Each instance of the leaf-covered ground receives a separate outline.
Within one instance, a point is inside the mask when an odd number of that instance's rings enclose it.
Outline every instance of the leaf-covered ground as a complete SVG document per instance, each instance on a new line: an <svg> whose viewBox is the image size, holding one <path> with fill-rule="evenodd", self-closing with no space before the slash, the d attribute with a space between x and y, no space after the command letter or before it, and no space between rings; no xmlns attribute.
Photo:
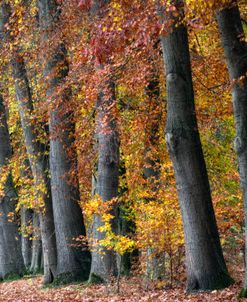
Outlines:
<svg viewBox="0 0 247 302"><path fill-rule="evenodd" d="M236 298L242 283L239 282L227 289L220 291L215 291L211 293L203 293L195 295L186 295L184 291L184 287L171 289L159 288L152 286L147 287L147 285L142 281L136 278L132 278L123 280L119 294L114 293L115 287L111 286L99 285L89 286L77 284L56 288L43 288L41 282L41 277L37 277L35 278L26 278L21 280L5 282L0 284L0 302L29 302L33 301L38 302L40 301L45 302L56 301L67 302L71 301L76 302L110 302L133 301L137 302L141 301L150 302L157 302L161 301L174 302L188 301L189 302L206 302L204 301L216 302L223 301L221 302L240 301Z"/></svg>

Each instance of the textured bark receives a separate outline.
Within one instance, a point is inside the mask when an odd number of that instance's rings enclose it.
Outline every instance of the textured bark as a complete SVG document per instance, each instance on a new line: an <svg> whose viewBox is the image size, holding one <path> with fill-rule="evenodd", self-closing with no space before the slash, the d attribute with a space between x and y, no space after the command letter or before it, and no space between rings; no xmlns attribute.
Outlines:
<svg viewBox="0 0 247 302"><path fill-rule="evenodd" d="M23 207L21 210L21 227L22 231L21 238L22 254L25 266L27 271L29 270L31 265L32 249L32 241L30 240L30 236L26 231L30 226L31 225L32 217L33 213L31 209L27 209Z"/></svg>
<svg viewBox="0 0 247 302"><path fill-rule="evenodd" d="M39 210L41 234L44 260L44 283L51 283L56 275L56 247L55 230L53 218L53 212L50 188L50 180L47 173L48 169L48 159L45 153L45 146L38 141L38 133L35 129L35 126L31 123L30 119L33 108L31 92L23 58L21 56L17 51L13 53L12 63L13 75L15 82L16 97L18 102L22 128L23 130L26 148L29 159L36 188L37 188L36 197L40 202L44 201L44 207Z"/></svg>
<svg viewBox="0 0 247 302"><path fill-rule="evenodd" d="M32 226L33 230L32 239L32 257L31 261L30 272L34 274L39 273L41 270L42 245L41 241L40 230L40 226L39 215L36 213L33 214Z"/></svg>
<svg viewBox="0 0 247 302"><path fill-rule="evenodd" d="M116 109L115 86L113 81L107 80L101 84L101 85L96 106L97 107L96 120L96 133L98 153L97 178L96 192L104 203L118 196L119 166L119 137L117 129L116 116ZM108 281L113 276L117 276L118 272L117 261L117 254L113 251L108 250L98 244L98 241L105 238L105 232L99 232L97 229L104 224L99 215L95 215L93 219L92 232L92 238L94 244L92 254L92 262L89 280L89 282L101 282ZM90 11L92 18L101 18L104 13L104 8L111 0L94 0ZM113 206L111 213L114 217L111 222L111 227L113 232L117 232L117 206ZM104 68L103 63L97 68L102 69Z"/></svg>
<svg viewBox="0 0 247 302"><path fill-rule="evenodd" d="M65 282L80 278L86 280L89 274L91 258L90 253L85 246L80 248L74 247L70 245L74 243L73 238L86 235L82 212L79 203L80 198L79 194L78 181L74 185L69 178L69 174L72 168L76 166L75 160L76 156L76 152L72 148L74 141L74 132L73 113L65 114L63 110L68 110L70 99L70 92L64 91L58 96L61 97L58 107L50 108L49 130L50 132L50 157L51 187L57 247L57 269L58 281ZM55 47L48 50L49 52L44 73L47 87L46 94L48 99L56 100L56 91L59 86L63 84L69 70L65 45L61 43ZM59 19L59 9L55 1L51 0L38 0L39 16L39 23L42 30L43 38L42 40L49 39L56 28L57 23ZM68 148L73 155L68 154Z"/></svg>
<svg viewBox="0 0 247 302"><path fill-rule="evenodd" d="M96 131L98 151L98 157L97 182L96 191L100 198L105 202L109 201L118 196L119 161L119 139L116 121L116 107L115 88L112 82L105 82L98 99L96 122ZM97 242L105 238L105 233L97 230L97 229L104 224L99 215L94 215L92 237L94 242L94 246L92 254L92 263L90 275L90 282L99 281L107 281L112 276L117 276L117 257L114 251L107 250L98 245L97 247ZM117 209L114 205L112 209L112 214L115 218L111 221L113 232L117 232ZM103 249L104 253L98 251Z"/></svg>
<svg viewBox="0 0 247 302"><path fill-rule="evenodd" d="M210 290L222 288L229 286L232 282L227 270L223 256L211 198L208 177L199 135L195 111L190 59L188 43L187 29L184 24L176 24L172 28L169 34L161 37L166 72L167 94L167 115L166 138L168 150L174 167L177 188L182 214L185 237L186 260L187 274L188 279L187 288L188 291ZM183 1L171 1L177 8L181 17L183 14ZM173 19L174 23L178 20ZM171 14L170 18L174 18Z"/></svg>
<svg viewBox="0 0 247 302"><path fill-rule="evenodd" d="M237 2L233 2L231 7L226 8L218 12L217 18L226 59L231 81L238 80L241 76L243 77L242 81L235 83L232 87L232 95L234 111L236 134L235 143L234 141L235 148L238 158L239 169L241 184L243 192L245 222L245 226L247 226L247 79L246 75L247 69L247 44L244 39L245 38ZM245 275L244 288L240 296L247 296L247 270L245 267ZM247 232L245 232L245 257L247 257ZM245 260L246 263L247 258Z"/></svg>
<svg viewBox="0 0 247 302"><path fill-rule="evenodd" d="M21 239L18 233L18 226L14 215L13 219L9 219L9 214L14 214L17 198L17 194L13 182L11 172L9 172L6 180L4 184L4 190L3 194L0 199L0 278L3 279L9 277L13 275L22 275L24 269L24 265L21 250ZM7 125L5 108L3 102L2 96L0 96L0 138L1 142L0 147L0 170L3 171L7 166L12 153L9 134Z"/></svg>
<svg viewBox="0 0 247 302"><path fill-rule="evenodd" d="M13 76L15 83L16 97L18 102L22 128L23 129L25 144L36 188L37 188L36 195L37 201L44 202L44 208L39 210L40 219L41 235L43 243L44 267L44 283L51 283L54 277L56 266L56 246L54 230L53 215L52 204L50 190L50 182L47 173L48 167L47 163L48 159L44 155L45 147L38 142L38 133L30 122L30 118L33 108L31 92L27 75L24 62L17 45L12 52L12 57L11 61ZM11 39L10 31L6 29L5 25L8 23L11 13L11 8L10 4L3 2L1 5L1 29L2 41L10 42L12 38Z"/></svg>

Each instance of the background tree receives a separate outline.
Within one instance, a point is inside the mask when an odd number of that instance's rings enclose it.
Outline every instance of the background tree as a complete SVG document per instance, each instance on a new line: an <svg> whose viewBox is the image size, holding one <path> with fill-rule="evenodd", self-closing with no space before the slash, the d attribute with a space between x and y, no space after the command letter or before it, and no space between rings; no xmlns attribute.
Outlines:
<svg viewBox="0 0 247 302"><path fill-rule="evenodd" d="M69 70L67 56L67 52L63 41L60 41L54 45L45 45L46 41L52 39L53 35L57 34L59 30L59 19L60 9L55 0L38 0L39 23L42 37L41 39L44 49L48 48L48 54L45 58L45 63L44 73L46 89L46 97L53 103L49 111L50 152L51 188L57 248L57 276L64 282L79 278L86 280L89 274L91 259L90 253L85 246L77 248L72 246L73 240L81 235L86 236L85 228L81 210L79 203L80 198L79 193L77 174L75 172L75 182L73 183L70 178L69 172L73 169L77 170L76 159L76 152L74 148L74 132L73 111L69 108L70 98L70 88L62 87L65 83ZM58 93L59 89L63 90Z"/></svg>
<svg viewBox="0 0 247 302"><path fill-rule="evenodd" d="M5 109L2 96L0 98L0 135L1 139L0 152L1 185L0 220L0 277L3 279L14 276L21 276L24 271L24 265L21 250L21 239L18 233L18 227L16 219L15 208L17 201L17 193L15 189L11 172L9 169L8 164L11 157L12 153Z"/></svg>
<svg viewBox="0 0 247 302"><path fill-rule="evenodd" d="M232 92L234 112L236 132L236 135L234 145L238 158L239 169L241 185L243 193L245 220L245 225L247 225L247 189L246 185L247 181L247 45L238 6L236 1L232 1L229 5L224 8L219 10L217 14L217 19L221 35L222 44L224 49L226 59L230 77L232 84ZM243 289L239 296L246 297L247 295L247 270L245 270L245 279ZM245 238L247 243L247 232ZM247 253L245 250L245 257L247 257Z"/></svg>
<svg viewBox="0 0 247 302"><path fill-rule="evenodd" d="M183 22L183 9L184 5L183 1L172 1L176 14L172 12L169 16L172 26L167 35L162 35L161 40L164 58L166 72L167 94L167 114L166 137L167 145L174 167L177 189L182 213L185 238L187 277L188 278L187 289L189 291L210 290L227 287L232 283L232 279L229 277L223 256L211 198L210 188L199 135L195 111L193 86L192 81L190 58L188 43L187 29ZM164 12L160 6L161 21Z"/></svg>

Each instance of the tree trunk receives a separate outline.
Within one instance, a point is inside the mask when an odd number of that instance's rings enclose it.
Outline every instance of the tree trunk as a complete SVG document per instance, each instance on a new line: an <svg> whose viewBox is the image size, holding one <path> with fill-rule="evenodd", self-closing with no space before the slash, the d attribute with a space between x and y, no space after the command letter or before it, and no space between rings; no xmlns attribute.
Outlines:
<svg viewBox="0 0 247 302"><path fill-rule="evenodd" d="M23 59L18 52L13 53L12 63L13 75L15 82L16 97L18 102L22 128L24 134L25 144L31 167L36 189L36 195L39 215L44 261L44 278L43 282L46 284L51 283L56 275L56 264L57 260L55 231L53 215L52 201L50 189L50 180L48 176L49 165L47 156L45 155L46 147L38 142L38 133L31 121L31 116L33 108L31 92ZM41 207L41 205L44 201L44 207Z"/></svg>
<svg viewBox="0 0 247 302"><path fill-rule="evenodd" d="M153 66L152 73L150 79L150 81L145 90L146 98L145 103L146 109L146 113L149 119L146 121L145 136L145 162L143 172L144 178L146 181L146 185L153 196L145 201L153 200L155 199L158 203L157 196L156 196L160 186L160 162L158 153L159 135L159 130L161 115L161 110L159 82L158 76L155 71ZM165 261L164 256L165 250L162 254L156 249L152 247L148 247L147 254L146 274L149 279L154 280L159 280L164 278L165 268ZM152 59L151 62L153 64Z"/></svg>
<svg viewBox="0 0 247 302"><path fill-rule="evenodd" d="M187 288L189 292L195 291L220 289L228 286L233 282L228 273L223 256L213 207L211 198L209 182L198 130L194 102L194 98L188 42L187 29L184 24L179 21L171 14L170 17L174 23L169 33L165 36L161 36L161 40L166 72L167 96L167 115L166 140L168 149L174 168L176 183L182 214L185 237L186 260L187 274L188 279ZM171 3L176 6L179 13L179 17L183 17L183 1L178 0Z"/></svg>
<svg viewBox="0 0 247 302"><path fill-rule="evenodd" d="M31 209L29 209L22 207L21 210L21 228L22 232L21 237L22 250L22 254L25 266L27 271L30 269L32 253L32 242L30 239L30 235L27 231L28 228L30 227L33 213Z"/></svg>
<svg viewBox="0 0 247 302"><path fill-rule="evenodd" d="M40 230L40 225L39 216L37 213L33 213L33 217L32 226L33 230L32 241L32 257L31 261L30 272L34 274L39 273L41 270L42 245L41 241Z"/></svg>
<svg viewBox="0 0 247 302"><path fill-rule="evenodd" d="M40 218L41 235L43 243L44 267L44 283L49 283L53 281L55 275L56 265L56 246L54 230L53 214L49 179L47 173L48 167L47 162L48 158L44 156L45 148L43 145L38 142L38 131L35 132L35 128L31 123L31 115L33 110L32 97L24 61L17 46L15 46L12 52L12 57L11 62L16 93L24 136L26 149L30 163L35 185L37 189L36 193L37 203L42 204L44 201L44 207L38 206L40 208L39 212ZM11 8L10 4L3 2L1 5L1 14L3 18L1 30L3 36L2 38L6 37L6 41L9 42L11 38L10 31L3 26L8 23L11 13Z"/></svg>
<svg viewBox="0 0 247 302"><path fill-rule="evenodd" d="M18 232L18 226L15 217L15 208L17 200L17 194L13 183L11 171L6 174L6 180L2 180L3 182L3 191L0 198L0 278L2 279L10 277L16 275L21 276L24 271L24 266L21 249L21 240L20 236ZM0 96L0 138L1 142L0 147L0 170L3 175L5 169L8 169L8 162L11 157L12 153L10 142L10 138L7 124L5 108L3 102L2 96Z"/></svg>
<svg viewBox="0 0 247 302"><path fill-rule="evenodd" d="M40 203L44 202L44 208L39 210L41 234L44 259L44 284L52 282L56 273L56 246L53 216L52 202L51 197L49 179L47 173L48 167L47 158L44 154L45 150L44 146L38 143L37 133L30 121L30 116L32 112L32 101L30 89L26 72L23 60L16 52L12 60L13 73L15 81L15 86L22 126L24 134L25 143L35 183L37 190L36 194L37 202Z"/></svg>
<svg viewBox="0 0 247 302"><path fill-rule="evenodd" d="M236 136L234 144L238 159L240 177L242 190L243 190L244 209L245 219L245 226L247 226L247 74L246 76L247 68L247 44L245 41L245 36L242 25L239 11L237 1L232 3L232 6L219 11L217 14L217 19L221 35L222 44L224 49L226 59L231 81L237 80L232 87L232 94L236 132ZM243 289L240 295L243 297L247 297L247 270L245 267L245 279ZM247 252L247 232L245 232L245 247ZM245 258L247 254L245 251Z"/></svg>
<svg viewBox="0 0 247 302"><path fill-rule="evenodd" d="M119 139L116 120L116 108L115 87L113 83L105 82L98 99L96 122L96 131L98 151L97 186L96 192L104 203L110 201L118 196L119 161ZM103 248L103 254L98 250L102 249L102 246L97 245L97 241L105 239L105 233L97 230L100 226L104 225L99 215L94 215L92 236L95 244L93 248L92 257L92 263L89 282L108 281L111 276L116 276L118 271L117 266L117 257L115 252L107 249ZM111 222L113 232L117 232L117 209L116 205L113 205L111 213L114 217L114 218Z"/></svg>
<svg viewBox="0 0 247 302"><path fill-rule="evenodd" d="M97 181L96 192L103 202L107 202L118 196L119 168L119 137L117 129L116 115L116 106L115 85L113 81L106 80L102 84L100 89L96 106L97 107L96 124L96 132L98 152ZM109 281L110 277L118 275L117 258L116 252L107 249L97 244L98 241L104 239L106 234L97 230L100 226L104 225L99 215L94 215L92 236L94 243L92 254L92 264L90 274L89 282L100 282ZM104 8L111 0L93 0L90 12L92 17L100 18L104 12ZM117 232L118 228L117 221L117 214L118 210L116 205L113 205L111 213L114 217L111 222L111 227L113 232ZM99 69L103 69L104 68L103 64L100 64ZM103 255L100 250L103 249Z"/></svg>
<svg viewBox="0 0 247 302"><path fill-rule="evenodd" d="M27 208L23 205L20 212L21 218L21 235L22 253L25 267L27 271L29 271L31 263L32 252L32 248L31 233L30 234L32 224L33 210L29 208ZM31 172L30 163L28 159L29 158L25 158L23 162L24 169L23 167L21 170L21 177L23 178L27 178L32 179L31 176ZM22 193L18 192L18 196Z"/></svg>
<svg viewBox="0 0 247 302"><path fill-rule="evenodd" d="M74 133L73 112L63 113L70 107L70 92L67 90L61 93L59 103L54 105L50 110L49 128L50 134L50 157L51 187L56 237L57 243L57 278L59 282L68 282L79 278L85 280L88 278L90 269L91 257L90 253L85 246L78 248L72 246L74 242L73 239L86 234L82 213L79 203L80 198L77 178L74 185L72 183L69 174L73 168L76 169L76 152L73 148L74 138ZM63 85L69 70L65 45L61 43L54 48L51 47L44 72L47 88L46 92L47 98L57 101L56 94L60 85ZM59 9L55 1L51 0L38 0L39 16L39 22L42 30L43 38L43 43L47 39L51 39L51 36L56 27L59 16Z"/></svg>

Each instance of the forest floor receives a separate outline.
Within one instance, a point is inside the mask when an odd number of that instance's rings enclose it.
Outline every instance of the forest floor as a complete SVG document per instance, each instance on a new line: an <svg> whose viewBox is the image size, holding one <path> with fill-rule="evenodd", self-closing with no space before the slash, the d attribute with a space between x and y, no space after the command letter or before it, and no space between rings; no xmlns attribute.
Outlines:
<svg viewBox="0 0 247 302"><path fill-rule="evenodd" d="M53 301L60 302L118 302L126 301L139 302L158 302L162 301L173 302L181 302L185 301L192 302L206 302L204 301L217 302L222 301L226 302L239 301L237 297L241 286L240 282L222 291L214 291L210 293L202 293L194 295L187 295L184 290L184 287L177 287L173 289L158 288L157 286L147 288L142 281L136 278L131 278L122 280L121 288L119 294L114 293L114 287L112 286L99 285L89 286L81 284L76 284L55 288L44 288L41 283L43 279L40 277L34 277L30 278L25 278L21 280L5 282L0 284L0 302L49 302Z"/></svg>
<svg viewBox="0 0 247 302"><path fill-rule="evenodd" d="M118 294L116 292L116 284L106 285L90 285L80 283L57 287L44 287L42 284L42 276L27 276L20 280L4 282L0 283L0 302L89 302L121 302L125 301L134 302L207 302L239 302L238 295L241 288L244 273L243 264L236 255L227 258L228 265L230 273L236 281L234 285L226 289L219 291L214 291L210 293L203 293L188 295L185 292L185 276L183 273L179 275L181 277L179 283L174 283L174 287L168 286L163 283L159 282L155 284L138 277L122 278L120 282L120 290Z"/></svg>

